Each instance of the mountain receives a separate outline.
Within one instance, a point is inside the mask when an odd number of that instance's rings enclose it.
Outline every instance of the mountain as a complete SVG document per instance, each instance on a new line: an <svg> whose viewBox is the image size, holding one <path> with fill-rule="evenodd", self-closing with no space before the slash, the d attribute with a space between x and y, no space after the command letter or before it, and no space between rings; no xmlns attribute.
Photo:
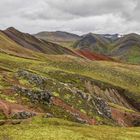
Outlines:
<svg viewBox="0 0 140 140"><path fill-rule="evenodd" d="M81 37L83 38L79 40L72 46L77 50L83 51L87 51L90 53L94 53L102 55L106 55L108 57L112 57L114 58L118 61L122 61L126 62L135 63L137 64L140 63L140 35L132 33L132 34L125 35L113 34L114 35L108 34L96 34L90 33Z"/></svg>
<svg viewBox="0 0 140 140"><path fill-rule="evenodd" d="M35 56L35 52L34 54L31 50L24 48L19 44L18 44L13 40L6 35L5 34L3 31L0 31L0 52L3 52L4 53L13 55L27 58L34 58Z"/></svg>
<svg viewBox="0 0 140 140"><path fill-rule="evenodd" d="M27 49L29 49L33 51L39 52L47 54L64 54L77 55L74 52L68 49L54 43L53 43L46 41L38 39L35 37L27 33L23 33L19 31L12 27L9 28L4 31L4 32L7 36L13 40L18 44L23 47Z"/></svg>
<svg viewBox="0 0 140 140"><path fill-rule="evenodd" d="M0 139L33 139L33 133L36 137L36 139L56 138L63 139L61 138L92 139L96 138L100 139L98 132L102 132L100 136L107 139L109 138L114 139L117 135L121 136L121 139L125 137L131 140L132 136L135 138L139 137L140 115L140 66L116 62L109 57L84 48L76 49L74 52L59 45L53 46L54 44L37 38L29 34L21 32L9 27L7 30L0 32L0 126ZM100 49L103 47L108 48L106 44L110 44L109 40L105 39L100 35L89 34L82 37L95 44L96 48L101 45ZM118 44L121 44L126 41L127 43L128 36L125 36L118 39L112 43L112 46L118 49ZM134 38L129 35L129 39L131 43L136 42L138 46L138 36L133 34ZM135 136L132 135L132 132L139 133ZM25 134L20 136L16 133ZM54 47L59 47L59 51ZM118 55L116 52L113 56ZM64 48L64 53L61 53ZM113 53L117 50L113 50Z"/></svg>
<svg viewBox="0 0 140 140"><path fill-rule="evenodd" d="M35 34L35 38L36 36L37 38L52 42L56 43L63 46L67 47L71 46L74 42L80 39L81 37L75 34L70 33L66 32L59 31L51 32L46 32L48 31L44 32L46 31Z"/></svg>
<svg viewBox="0 0 140 140"><path fill-rule="evenodd" d="M140 63L140 35L136 34L129 34L127 35L126 35L122 37L118 40L114 42L113 47L114 49L112 51L112 55L119 58L119 59L123 60L127 62L136 63Z"/></svg>
<svg viewBox="0 0 140 140"><path fill-rule="evenodd" d="M82 39L78 40L73 46L75 49L82 50L86 50L97 53L102 54L106 54L107 52L109 43L110 43L108 39L105 38L101 35L90 33L88 34L83 36Z"/></svg>
<svg viewBox="0 0 140 140"><path fill-rule="evenodd" d="M102 36L110 41L112 41L112 42L117 40L122 37L122 35L116 34L103 34Z"/></svg>
<svg viewBox="0 0 140 140"><path fill-rule="evenodd" d="M72 47L74 43L75 42L82 42L82 40L80 36L73 34L65 32L57 31L55 32L42 32L35 35L36 37L44 40L48 40L52 42L54 42L58 44L59 44L66 46L64 44L67 44L66 47L69 47L70 48L69 44L68 46L69 42ZM83 50L83 51L79 49L79 51L76 50L77 54L78 54L82 57L84 57L90 60L105 60L110 61L114 59L111 59L111 58L104 55L98 54L88 51L88 48L87 50ZM100 42L101 43L95 48L99 48L97 47L101 45L100 44L103 44L102 42L103 38L101 35L98 35L89 34L85 36L84 35L83 42L84 42L89 39L89 43L93 39L94 39L94 36L98 36L96 37ZM105 43L109 43L107 42L109 41L104 39ZM92 39L90 40L90 35L93 37L91 37ZM99 49L102 50L102 48ZM76 44L78 43L75 43Z"/></svg>
<svg viewBox="0 0 140 140"><path fill-rule="evenodd" d="M81 55L91 60L95 60L96 57L91 58L91 54L104 55L101 57L105 56L111 59L113 58L117 60L115 61L123 61L131 63L140 63L140 46L139 48L140 36L137 34L130 34L126 35L112 34L96 34L90 33L82 36L74 35L76 34L72 34L65 32L58 31L54 32L41 32L35 35L36 37L41 39L48 40L51 42L59 44L66 47L73 48ZM87 56L87 52L90 56L88 57L85 56Z"/></svg>

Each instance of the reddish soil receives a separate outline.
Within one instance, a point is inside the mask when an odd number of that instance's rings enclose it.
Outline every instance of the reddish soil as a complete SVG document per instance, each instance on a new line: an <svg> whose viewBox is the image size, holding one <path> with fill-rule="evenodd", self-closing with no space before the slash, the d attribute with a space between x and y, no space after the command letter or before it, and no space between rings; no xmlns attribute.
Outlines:
<svg viewBox="0 0 140 140"><path fill-rule="evenodd" d="M120 110L115 108L111 108L113 119L116 120L117 123L122 126L134 126L133 122L134 124L134 121L139 120L140 120L140 114L138 113L132 112L120 111Z"/></svg>
<svg viewBox="0 0 140 140"><path fill-rule="evenodd" d="M71 106L67 104L63 101L60 99L56 97L53 97L52 101L54 105L58 106L62 108L68 112L75 117L80 119L81 120L85 121L86 122L91 125L95 125L96 123L95 119L92 119L90 118L85 114L76 109Z"/></svg>
<svg viewBox="0 0 140 140"><path fill-rule="evenodd" d="M87 50L77 50L77 54L78 53L83 56L87 58L88 59L93 60L97 60L100 61L98 60L103 61L113 61L113 59L107 56L99 54L94 53Z"/></svg>
<svg viewBox="0 0 140 140"><path fill-rule="evenodd" d="M15 97L16 103L12 103L8 101L0 99L0 111L4 112L4 113L7 117L14 113L19 112L25 111L30 112L34 112L36 114L40 114L45 113L43 112L45 111L38 106L33 105L35 104L29 103L21 99L20 96L16 96L18 97ZM16 93L13 91L13 89L8 88L10 89L5 89L1 90L4 96L5 95L11 97Z"/></svg>
<svg viewBox="0 0 140 140"><path fill-rule="evenodd" d="M14 103L12 103L2 100L0 100L0 109L7 117L12 114L18 112L26 111L29 112L35 112L32 110L28 109L28 107Z"/></svg>

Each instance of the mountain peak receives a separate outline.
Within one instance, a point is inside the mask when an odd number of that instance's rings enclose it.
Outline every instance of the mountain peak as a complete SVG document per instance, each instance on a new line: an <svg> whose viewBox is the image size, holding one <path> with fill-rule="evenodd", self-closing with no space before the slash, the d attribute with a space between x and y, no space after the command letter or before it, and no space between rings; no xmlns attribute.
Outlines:
<svg viewBox="0 0 140 140"><path fill-rule="evenodd" d="M13 27L9 27L5 30L11 30L9 31L17 30L17 29Z"/></svg>
<svg viewBox="0 0 140 140"><path fill-rule="evenodd" d="M83 35L86 36L93 36L93 33L90 32L90 33Z"/></svg>

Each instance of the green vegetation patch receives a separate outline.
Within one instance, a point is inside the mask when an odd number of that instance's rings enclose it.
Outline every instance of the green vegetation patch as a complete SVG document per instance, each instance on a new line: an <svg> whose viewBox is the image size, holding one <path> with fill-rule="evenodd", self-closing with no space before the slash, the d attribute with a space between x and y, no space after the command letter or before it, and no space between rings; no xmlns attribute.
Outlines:
<svg viewBox="0 0 140 140"><path fill-rule="evenodd" d="M119 127L103 126L94 126L82 125L59 119L46 119L34 118L32 122L29 123L29 124L25 122L19 125L6 125L2 127L0 127L0 139L3 140L7 139L10 140L31 140L29 139L36 140L139 140L140 136L140 128L136 127L137 128L123 128Z"/></svg>

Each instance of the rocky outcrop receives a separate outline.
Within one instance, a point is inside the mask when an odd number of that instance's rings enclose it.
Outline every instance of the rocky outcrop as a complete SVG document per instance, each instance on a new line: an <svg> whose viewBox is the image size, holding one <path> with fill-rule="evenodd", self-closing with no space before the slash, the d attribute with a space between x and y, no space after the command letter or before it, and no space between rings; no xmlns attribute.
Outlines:
<svg viewBox="0 0 140 140"><path fill-rule="evenodd" d="M14 87L14 91L15 91L21 95L24 96L28 97L32 102L36 103L40 103L47 104L51 102L51 97L52 97L50 93L48 91L38 90L39 91L35 90L31 90L23 87L15 86Z"/></svg>
<svg viewBox="0 0 140 140"><path fill-rule="evenodd" d="M60 114L57 114L57 109L61 108L64 112L67 112L68 114L61 114L61 118L62 117L69 114L74 118L78 122L82 123L95 124L95 122L100 124L104 123L104 121L98 122L96 121L95 116L97 116L102 120L106 119L111 122L115 122L115 121L120 125L124 126L128 126L139 125L138 117L137 116L135 120L132 119L128 124L128 118L124 117L123 113L119 112L117 116L121 114L122 114L121 118L117 117L114 114L111 108L113 107L107 102L114 104L125 107L126 108L132 110L134 109L132 105L126 98L123 93L126 91L118 87L112 86L108 84L97 81L84 76L76 75L61 73L53 73L53 77L57 76L55 77L57 78L51 78L52 74L51 75L47 74L51 77L49 78L43 77L37 74L24 70L20 70L18 73L18 77L25 79L32 85L36 85L34 86L38 88L36 89L32 88L35 87L27 88L20 86L18 86L14 87L14 90L21 95L25 96L31 100L31 102L44 104L45 106L49 108L51 114L55 117L59 116ZM51 111L51 107L52 109L54 105L55 106L55 110L56 112ZM68 79L71 78L67 83L64 78ZM127 116L133 117L132 116L132 114L128 115ZM48 90L50 91L52 92L48 92ZM62 77L65 76L66 74L66 77Z"/></svg>
<svg viewBox="0 0 140 140"><path fill-rule="evenodd" d="M36 114L32 112L28 112L22 111L24 112L18 112L13 114L12 117L14 119L26 119L30 118L34 116L36 116Z"/></svg>
<svg viewBox="0 0 140 140"><path fill-rule="evenodd" d="M99 114L104 117L112 119L110 118L112 118L111 115L111 110L109 106L106 101L101 98L94 95L92 95L88 93L86 93L82 91L75 88L71 90L73 93L78 94L82 97L81 98L85 100L85 102L90 103L92 104L92 108L95 108L98 113Z"/></svg>
<svg viewBox="0 0 140 140"><path fill-rule="evenodd" d="M111 110L108 104L106 104L108 103L103 100L104 99L98 98L97 97L93 99L92 102L94 105L95 107L96 105L96 108L98 112L98 113L104 117L110 118L111 119L112 118L111 111Z"/></svg>
<svg viewBox="0 0 140 140"><path fill-rule="evenodd" d="M30 72L23 70L19 70L21 71L18 71L17 75L20 77L22 77L28 80L31 84L35 84L42 88L43 88L44 85L46 80L47 80L47 78L42 77L36 74L34 74Z"/></svg>
<svg viewBox="0 0 140 140"><path fill-rule="evenodd" d="M104 99L105 101L120 105L121 106L123 106L129 109L134 109L134 108L130 102L127 101L129 100L127 100L125 95L124 94L125 91L124 90L117 87L105 86L103 87L96 84L91 81L85 81L85 86L86 88L90 93L95 95L99 97Z"/></svg>
<svg viewBox="0 0 140 140"><path fill-rule="evenodd" d="M109 106L106 101L101 98L102 97L97 97L94 95L90 94L78 89L79 88L73 87L75 86L70 84L59 82L59 81L47 78L45 78L35 74L28 71L26 71L22 70L18 72L18 76L26 79L31 83L36 85L44 90L46 89L48 82L52 84L53 84L52 87L59 92L59 96L61 96L62 93L63 95L64 96L69 96L74 99L74 100L79 99L83 102L83 105L88 106L91 110L91 111L95 112L101 116L104 117L111 119L111 110ZM48 103L51 102L51 94L53 98L54 95L47 92L41 91L35 91L23 88L21 88L15 87L16 91L21 93L25 96L29 98L33 102L39 102L43 100L44 103L44 99L42 98L46 98L45 99ZM77 103L71 103L74 101L68 101L71 99L62 99L67 103L71 104L72 106L77 108L78 107L75 105L73 105ZM37 97L40 96L40 98ZM62 98L64 98L64 97L60 97Z"/></svg>

